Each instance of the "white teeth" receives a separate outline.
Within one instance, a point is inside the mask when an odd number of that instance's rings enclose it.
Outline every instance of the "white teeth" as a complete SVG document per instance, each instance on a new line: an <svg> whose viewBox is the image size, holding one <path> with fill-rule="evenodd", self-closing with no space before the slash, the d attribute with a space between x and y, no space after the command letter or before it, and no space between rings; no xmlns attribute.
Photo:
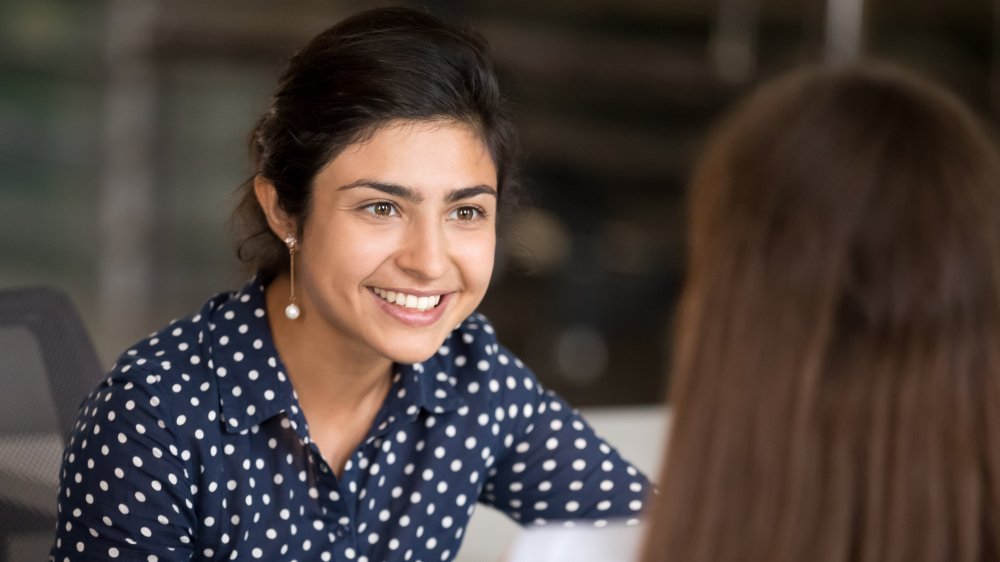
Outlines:
<svg viewBox="0 0 1000 562"><path fill-rule="evenodd" d="M408 295L403 293L399 293L378 288L373 288L375 294L387 301L396 305L419 310L424 311L434 307L440 303L441 295L425 296L418 297L414 295Z"/></svg>

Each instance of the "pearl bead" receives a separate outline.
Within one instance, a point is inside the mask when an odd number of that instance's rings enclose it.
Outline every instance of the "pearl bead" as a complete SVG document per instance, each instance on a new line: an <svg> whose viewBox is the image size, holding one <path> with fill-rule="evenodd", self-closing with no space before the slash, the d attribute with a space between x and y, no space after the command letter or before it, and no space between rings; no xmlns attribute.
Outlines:
<svg viewBox="0 0 1000 562"><path fill-rule="evenodd" d="M285 315L288 319L293 320L297 319L300 315L301 312L299 308L296 304L293 303L288 305L285 309Z"/></svg>

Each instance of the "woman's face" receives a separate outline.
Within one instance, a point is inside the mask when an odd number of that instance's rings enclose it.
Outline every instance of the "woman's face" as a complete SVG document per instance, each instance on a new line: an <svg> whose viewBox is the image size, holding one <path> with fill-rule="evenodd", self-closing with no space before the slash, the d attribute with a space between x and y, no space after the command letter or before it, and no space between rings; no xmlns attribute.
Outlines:
<svg viewBox="0 0 1000 562"><path fill-rule="evenodd" d="M497 202L496 169L485 146L467 125L445 122L398 122L383 127L367 141L349 147L335 158L315 178L310 213L303 227L296 281L305 320L322 323L341 342L396 362L420 362L436 351L450 332L479 305L487 289L494 261Z"/></svg>

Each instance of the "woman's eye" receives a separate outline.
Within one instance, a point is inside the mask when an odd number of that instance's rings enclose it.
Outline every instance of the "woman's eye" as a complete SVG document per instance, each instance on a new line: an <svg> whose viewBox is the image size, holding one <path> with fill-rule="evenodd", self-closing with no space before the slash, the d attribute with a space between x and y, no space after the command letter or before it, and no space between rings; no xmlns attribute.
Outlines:
<svg viewBox="0 0 1000 562"><path fill-rule="evenodd" d="M376 202L365 207L373 215L381 217L389 217L397 214L394 205L388 202Z"/></svg>
<svg viewBox="0 0 1000 562"><path fill-rule="evenodd" d="M474 220L483 216L482 211L474 207L461 207L451 212L451 219L465 222Z"/></svg>

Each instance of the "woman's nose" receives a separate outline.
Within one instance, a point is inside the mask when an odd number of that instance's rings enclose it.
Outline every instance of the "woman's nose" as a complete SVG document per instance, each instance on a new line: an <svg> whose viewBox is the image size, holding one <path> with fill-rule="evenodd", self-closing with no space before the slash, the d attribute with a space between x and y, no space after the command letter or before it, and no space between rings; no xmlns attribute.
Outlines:
<svg viewBox="0 0 1000 562"><path fill-rule="evenodd" d="M403 270L418 278L425 279L437 279L444 275L449 267L449 260L447 248L447 241L441 225L431 221L418 221L413 223L404 235L404 239L396 260L398 266Z"/></svg>

